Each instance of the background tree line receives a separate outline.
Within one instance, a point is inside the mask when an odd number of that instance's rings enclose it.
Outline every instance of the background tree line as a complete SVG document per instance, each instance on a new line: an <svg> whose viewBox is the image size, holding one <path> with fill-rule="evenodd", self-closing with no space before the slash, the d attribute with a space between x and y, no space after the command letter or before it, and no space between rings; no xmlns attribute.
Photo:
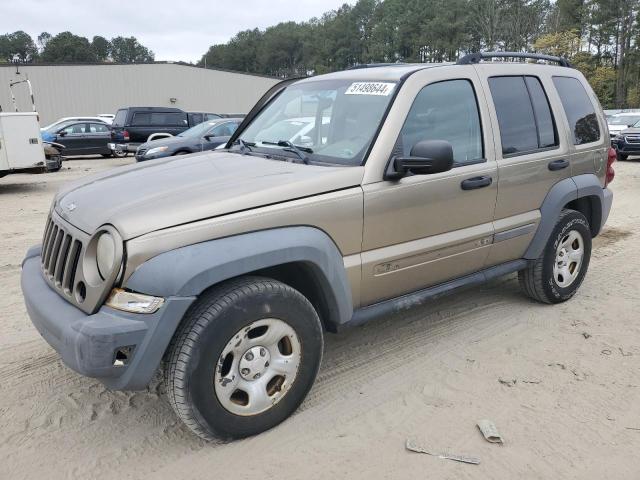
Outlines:
<svg viewBox="0 0 640 480"><path fill-rule="evenodd" d="M109 40L101 36L94 36L92 40L79 36L67 31L53 36L46 32L41 33L35 40L24 31L16 31L16 32L0 35L0 62L9 62L13 61L30 62L75 63L104 62L108 61L125 63L154 61L154 53L139 43L135 37L115 37Z"/></svg>
<svg viewBox="0 0 640 480"><path fill-rule="evenodd" d="M640 0L360 0L352 6L348 5L302 23L286 22L267 28L241 31L226 43L211 46L199 63L207 66L283 77L325 73L365 63L384 62L431 62L454 61L466 52L496 50L517 51L535 51L568 57L588 78L605 108L640 107Z"/></svg>

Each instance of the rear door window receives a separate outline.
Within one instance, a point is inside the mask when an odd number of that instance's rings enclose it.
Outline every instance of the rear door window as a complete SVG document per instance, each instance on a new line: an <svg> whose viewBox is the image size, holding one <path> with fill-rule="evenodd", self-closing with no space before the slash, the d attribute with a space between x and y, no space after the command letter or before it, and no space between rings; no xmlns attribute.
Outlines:
<svg viewBox="0 0 640 480"><path fill-rule="evenodd" d="M573 136L574 145L579 145L594 142L600 140L600 130L594 107L583 85L578 79L571 77L554 76L553 81L559 95L569 124L569 128Z"/></svg>
<svg viewBox="0 0 640 480"><path fill-rule="evenodd" d="M504 76L489 78L489 84L499 124L503 156L512 156L530 153L543 149L551 148L558 145L557 135L554 121L545 92L538 78L530 76Z"/></svg>
<svg viewBox="0 0 640 480"><path fill-rule="evenodd" d="M103 124L93 123L91 124L90 125L90 132L93 133L107 133L109 130L107 126Z"/></svg>

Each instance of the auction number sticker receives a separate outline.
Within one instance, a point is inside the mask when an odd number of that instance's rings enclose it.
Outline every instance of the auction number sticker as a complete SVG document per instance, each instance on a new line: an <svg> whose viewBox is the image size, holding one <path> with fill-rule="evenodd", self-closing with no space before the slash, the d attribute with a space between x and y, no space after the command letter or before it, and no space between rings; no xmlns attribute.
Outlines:
<svg viewBox="0 0 640 480"><path fill-rule="evenodd" d="M346 95L369 95L388 96L393 90L395 83L385 82L354 82L349 86L345 92Z"/></svg>

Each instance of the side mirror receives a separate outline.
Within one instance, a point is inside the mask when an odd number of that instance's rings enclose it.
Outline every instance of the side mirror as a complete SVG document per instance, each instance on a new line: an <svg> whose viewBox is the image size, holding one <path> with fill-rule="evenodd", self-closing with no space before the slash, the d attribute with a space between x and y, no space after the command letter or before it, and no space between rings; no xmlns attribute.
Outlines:
<svg viewBox="0 0 640 480"><path fill-rule="evenodd" d="M409 174L421 175L438 173L450 170L453 166L453 153L452 146L449 142L441 140L423 140L414 145L408 157L394 157L393 162L394 172L389 172L388 178L399 178Z"/></svg>
<svg viewBox="0 0 640 480"><path fill-rule="evenodd" d="M211 134L207 134L203 136L203 140L204 139L207 141L211 141L211 137L212 138L215 136Z"/></svg>
<svg viewBox="0 0 640 480"><path fill-rule="evenodd" d="M63 137L67 135L67 132L63 130L57 133L58 136Z"/></svg>

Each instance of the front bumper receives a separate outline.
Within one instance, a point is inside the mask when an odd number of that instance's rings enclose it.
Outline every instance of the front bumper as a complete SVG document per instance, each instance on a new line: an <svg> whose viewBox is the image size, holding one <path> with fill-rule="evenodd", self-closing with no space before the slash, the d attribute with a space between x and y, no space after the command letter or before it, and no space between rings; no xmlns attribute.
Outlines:
<svg viewBox="0 0 640 480"><path fill-rule="evenodd" d="M627 155L636 155L640 154L640 143L631 143L624 140L612 140L612 145L619 153Z"/></svg>
<svg viewBox="0 0 640 480"><path fill-rule="evenodd" d="M41 271L40 247L33 247L28 252L22 266L21 284L27 310L33 324L46 341L58 352L66 365L80 374L98 379L110 388L118 390L135 390L145 388L153 376L180 321L195 297L168 297L160 310L153 314L135 314L120 311L104 306L93 315L88 315L69 303L48 286ZM122 348L130 348L131 353L125 366L114 366L116 352Z"/></svg>

